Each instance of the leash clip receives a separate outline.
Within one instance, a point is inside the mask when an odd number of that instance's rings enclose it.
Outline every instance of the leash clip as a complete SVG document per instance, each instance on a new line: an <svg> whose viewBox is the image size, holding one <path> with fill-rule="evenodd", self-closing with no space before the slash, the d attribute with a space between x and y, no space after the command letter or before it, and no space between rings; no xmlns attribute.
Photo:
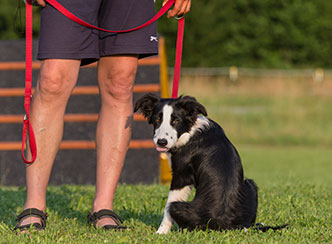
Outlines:
<svg viewBox="0 0 332 244"><path fill-rule="evenodd" d="M30 1L32 6L40 6L36 0L32 0ZM25 4L26 4L26 0L23 0Z"/></svg>
<svg viewBox="0 0 332 244"><path fill-rule="evenodd" d="M177 16L177 15L173 17L174 19L179 20L185 17L183 16L185 15L179 16Z"/></svg>

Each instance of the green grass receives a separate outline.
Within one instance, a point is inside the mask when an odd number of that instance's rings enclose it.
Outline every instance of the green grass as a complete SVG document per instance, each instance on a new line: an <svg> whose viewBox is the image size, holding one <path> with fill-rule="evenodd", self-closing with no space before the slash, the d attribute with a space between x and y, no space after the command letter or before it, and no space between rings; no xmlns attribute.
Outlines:
<svg viewBox="0 0 332 244"><path fill-rule="evenodd" d="M332 99L326 99L314 96L302 97L287 97L259 96L225 95L221 97L205 98L200 99L202 103L206 105L210 116L222 125L232 140L239 144L274 145L282 146L291 145L300 145L325 146L332 147Z"/></svg>
<svg viewBox="0 0 332 244"><path fill-rule="evenodd" d="M199 231L181 233L175 228L169 235L161 236L154 234L161 219L162 210L167 196L167 186L130 186L120 185L117 192L116 211L120 213L122 217L126 219L125 224L133 229L122 232L109 232L95 229L86 225L86 214L89 209L93 196L94 188L90 186L73 186L51 187L48 192L48 209L49 217L47 229L40 232L32 232L31 234L17 235L10 231L14 224L14 216L23 204L24 196L24 189L5 188L1 190L1 198L7 198L2 203L1 208L0 243L139 243L277 243L328 243L332 241L331 215L332 209L330 200L332 196L330 187L298 183L289 183L272 187L260 186L260 202L257 221L269 224L277 224L290 223L290 228L276 232L261 233L251 230L247 232L239 231L231 231L219 232L211 231L207 232Z"/></svg>
<svg viewBox="0 0 332 244"><path fill-rule="evenodd" d="M101 230L96 230L86 224L86 216L90 208L94 195L94 186L50 186L47 195L48 211L49 217L46 230L29 234L17 235L11 231L15 223L15 217L22 209L25 197L25 188L11 187L0 187L0 243L134 243L332 243L332 193L331 180L332 165L329 161L332 157L332 152L323 149L307 150L307 148L288 148L240 146L239 150L242 158L246 176L254 178L259 187L259 205L257 221L272 225L288 223L290 227L281 231L262 233L251 230L247 232L242 231L208 232L199 231L189 232L179 232L176 225L169 235L160 236L155 233L162 218L163 208L167 198L168 186L152 185L119 185L115 201L115 209L125 220L125 225L132 228L126 232L109 232Z"/></svg>
<svg viewBox="0 0 332 244"><path fill-rule="evenodd" d="M189 94L196 97L207 109L209 117L220 123L225 130L230 139L236 144L283 146L296 146L325 147L332 148L332 93L324 94L317 93L316 89L324 90L323 87L313 87L313 84L295 80L289 81L268 81L270 80L257 81L246 80L236 85L230 84L223 80L196 80L184 79L181 85L181 89L180 94ZM326 89L332 90L331 82L326 82Z"/></svg>
<svg viewBox="0 0 332 244"><path fill-rule="evenodd" d="M22 209L25 198L25 188L11 187L0 187L0 244L19 243L233 243L332 243L332 122L332 97L315 94L312 88L302 83L254 83L240 83L236 86L219 83L185 82L181 83L181 93L193 95L206 106L210 117L217 121L222 125L231 141L235 144L241 156L246 176L255 179L259 188L259 204L257 222L273 225L288 223L290 227L281 231L262 233L251 230L247 231L226 231L222 232L208 231L179 232L175 225L169 235L159 235L155 233L160 223L164 206L168 195L168 187L157 185L119 185L115 200L115 209L125 220L125 225L132 228L123 232L109 232L95 229L86 224L86 216L91 207L94 194L94 186L50 186L47 195L47 210L49 217L46 230L29 234L17 235L11 231L15 224L15 217Z"/></svg>
<svg viewBox="0 0 332 244"><path fill-rule="evenodd" d="M255 146L239 146L238 149L242 158L244 169L246 176L255 179L258 185L272 186L286 184L291 184L301 182L318 186L323 185L332 186L332 178L330 172L332 172L332 149L323 148L297 147Z"/></svg>

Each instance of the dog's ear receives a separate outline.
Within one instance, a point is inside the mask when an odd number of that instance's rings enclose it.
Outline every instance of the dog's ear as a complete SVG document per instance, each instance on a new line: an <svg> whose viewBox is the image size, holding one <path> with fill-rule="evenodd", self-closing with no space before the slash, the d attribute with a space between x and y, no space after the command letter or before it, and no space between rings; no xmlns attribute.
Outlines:
<svg viewBox="0 0 332 244"><path fill-rule="evenodd" d="M193 122L196 120L198 115L201 114L205 116L207 116L207 112L204 106L198 102L197 101L194 97L188 96L180 96L177 101L176 106L177 106L184 109L186 111L193 121Z"/></svg>
<svg viewBox="0 0 332 244"><path fill-rule="evenodd" d="M154 95L155 94L147 93L149 94L145 94L143 97L136 101L134 108L134 112L137 112L143 114L144 117L147 118L149 123L151 123L151 118L150 120L155 104L161 99Z"/></svg>

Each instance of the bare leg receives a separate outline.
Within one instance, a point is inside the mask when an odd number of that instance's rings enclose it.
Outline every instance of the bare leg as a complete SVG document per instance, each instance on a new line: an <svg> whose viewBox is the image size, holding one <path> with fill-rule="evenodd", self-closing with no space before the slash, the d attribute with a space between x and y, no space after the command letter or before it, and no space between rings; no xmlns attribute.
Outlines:
<svg viewBox="0 0 332 244"><path fill-rule="evenodd" d="M124 161L127 152L131 134L132 112L133 114L132 101L132 94L133 86L137 69L137 56L113 56L101 58L98 67L98 79L101 97L101 108L98 122L96 135L97 155L97 168L96 193L93 205L93 211L98 211L101 209L108 209L113 210L113 200L117 184L120 176ZM97 226L103 226L106 224L116 224L109 218L105 218L98 221Z"/></svg>
<svg viewBox="0 0 332 244"><path fill-rule="evenodd" d="M75 86L78 75L80 65L80 61L76 60L50 60L43 61L37 86L33 98L31 106L31 121L36 138L37 146L37 157L35 162L26 168L27 198L23 209L32 208L36 208L45 212L46 206L46 191L55 157L61 142L63 130L65 108L72 90ZM20 225L40 222L39 218L32 217L21 220Z"/></svg>

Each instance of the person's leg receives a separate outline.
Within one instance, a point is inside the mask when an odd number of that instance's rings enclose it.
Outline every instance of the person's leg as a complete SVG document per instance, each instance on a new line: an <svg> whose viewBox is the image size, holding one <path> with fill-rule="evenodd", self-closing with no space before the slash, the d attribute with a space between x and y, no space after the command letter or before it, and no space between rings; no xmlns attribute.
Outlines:
<svg viewBox="0 0 332 244"><path fill-rule="evenodd" d="M36 208L44 212L46 208L46 190L50 176L51 171L55 157L60 145L62 137L63 129L65 108L72 90L75 86L79 71L80 64L80 60L58 60L50 59L42 62L39 79L33 97L31 108L30 120L35 134L37 146L37 157L35 162L26 167L26 174L27 196L24 209L31 208ZM32 223L40 223L40 218L31 217L22 220L20 225Z"/></svg>
<svg viewBox="0 0 332 244"><path fill-rule="evenodd" d="M132 93L138 62L138 58L136 55L132 56L127 55L125 56L113 56L101 58L98 65L98 77L101 99L101 107L96 134L97 158L96 193L93 205L93 213L103 209L108 209L113 210L113 200L116 188L121 172L126 154L129 144L131 133L131 126L133 117L132 98ZM97 226L103 226L106 224L115 224L109 217L98 221Z"/></svg>

